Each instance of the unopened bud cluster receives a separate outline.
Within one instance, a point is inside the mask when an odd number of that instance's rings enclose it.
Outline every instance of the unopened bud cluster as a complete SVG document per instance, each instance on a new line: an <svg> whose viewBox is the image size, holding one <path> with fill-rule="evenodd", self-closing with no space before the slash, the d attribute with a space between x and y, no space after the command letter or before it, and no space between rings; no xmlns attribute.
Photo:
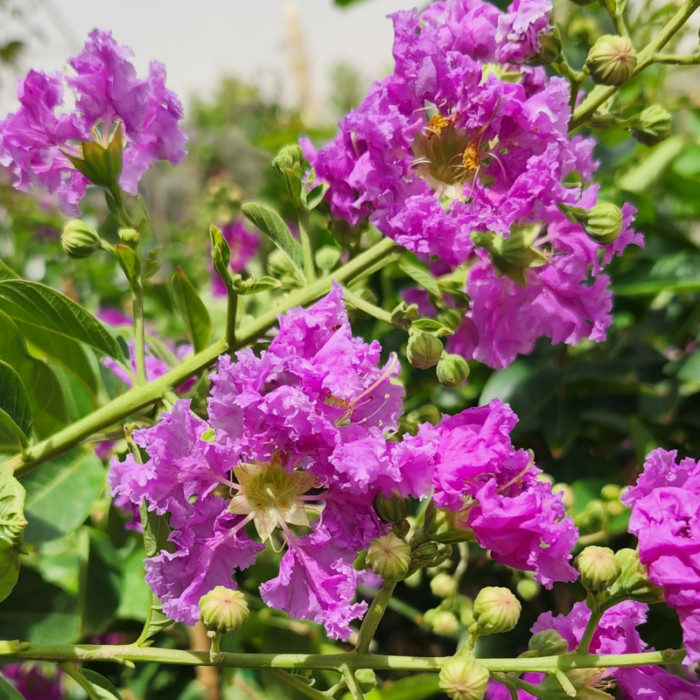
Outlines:
<svg viewBox="0 0 700 700"><path fill-rule="evenodd" d="M229 589L223 586L218 586L200 599L199 606L202 621L210 636L221 635L239 629L247 620L249 616L249 609L244 596L240 591Z"/></svg>
<svg viewBox="0 0 700 700"><path fill-rule="evenodd" d="M366 562L374 573L386 580L396 580L401 578L408 572L411 561L411 546L395 534L391 533L371 541L367 554Z"/></svg>
<svg viewBox="0 0 700 700"><path fill-rule="evenodd" d="M596 593L607 589L616 581L621 572L621 567L612 550L606 547L588 546L574 559L574 565L581 575L581 582L586 590Z"/></svg>
<svg viewBox="0 0 700 700"><path fill-rule="evenodd" d="M519 619L521 611L521 604L509 589L501 587L486 587L481 590L475 599L473 606L473 615L476 627L476 634L483 635L497 634L511 631L516 625Z"/></svg>
<svg viewBox="0 0 700 700"><path fill-rule="evenodd" d="M471 656L455 656L443 664L439 676L439 688L446 693L451 700L482 700L485 695L489 681L489 672Z"/></svg>

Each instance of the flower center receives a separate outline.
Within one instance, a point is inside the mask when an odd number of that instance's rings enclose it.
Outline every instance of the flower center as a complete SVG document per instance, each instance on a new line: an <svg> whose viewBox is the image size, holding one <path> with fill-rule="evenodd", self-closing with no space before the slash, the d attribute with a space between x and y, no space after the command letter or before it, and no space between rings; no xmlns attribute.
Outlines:
<svg viewBox="0 0 700 700"><path fill-rule="evenodd" d="M253 521L260 536L263 541L269 538L278 525L284 528L286 524L310 527L303 495L316 485L316 479L313 475L300 471L287 471L278 464L256 463L237 466L233 470L240 488L229 504L229 512L248 516Z"/></svg>

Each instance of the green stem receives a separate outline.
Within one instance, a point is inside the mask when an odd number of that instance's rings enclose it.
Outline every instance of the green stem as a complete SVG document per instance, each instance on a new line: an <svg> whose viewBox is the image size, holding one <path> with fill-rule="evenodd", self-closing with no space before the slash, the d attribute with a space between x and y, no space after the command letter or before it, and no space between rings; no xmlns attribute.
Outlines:
<svg viewBox="0 0 700 700"><path fill-rule="evenodd" d="M576 697L576 690L572 683L566 674L562 671L558 669L554 674L559 683L566 694L571 697Z"/></svg>
<svg viewBox="0 0 700 700"><path fill-rule="evenodd" d="M387 608L390 599L398 581L391 581L387 580L374 599L362 623L355 649L358 655L366 654L368 650L377 628Z"/></svg>
<svg viewBox="0 0 700 700"><path fill-rule="evenodd" d="M144 315L144 292L142 282L139 280L134 282L132 286L134 335L135 356L136 364L136 385L144 385L148 381L146 373L145 352Z"/></svg>
<svg viewBox="0 0 700 700"><path fill-rule="evenodd" d="M310 239L310 230L309 211L305 206L301 206L298 210L298 221L304 261L304 271L308 284L311 284L317 280L313 252Z"/></svg>
<svg viewBox="0 0 700 700"><path fill-rule="evenodd" d="M593 636L603 615L604 611L605 610L597 609L592 611L582 637L576 649L577 653L587 653Z"/></svg>
<svg viewBox="0 0 700 700"><path fill-rule="evenodd" d="M287 672L281 669L275 669L269 668L265 671L275 676L288 685L301 693L316 700L328 700L328 697L322 692L315 689L298 677Z"/></svg>
<svg viewBox="0 0 700 700"><path fill-rule="evenodd" d="M228 345L232 349L236 343L236 326L239 301L239 296L233 288L233 285L227 281L226 285L227 291L227 319L226 334Z"/></svg>
<svg viewBox="0 0 700 700"><path fill-rule="evenodd" d="M364 695L359 685L352 669L345 663L340 669L346 681L348 689L354 700L364 700Z"/></svg>
<svg viewBox="0 0 700 700"><path fill-rule="evenodd" d="M660 64L689 65L695 65L700 64L700 52L695 52L697 53L685 55L663 54L655 54L653 57L653 62Z"/></svg>
<svg viewBox="0 0 700 700"><path fill-rule="evenodd" d="M393 325L391 314L376 305L366 301L348 289L344 287L344 294L345 298L352 306L381 321L389 325Z"/></svg>
<svg viewBox="0 0 700 700"><path fill-rule="evenodd" d="M230 349L243 347L262 335L277 322L277 315L297 306L307 305L329 292L332 279L342 284L354 279L379 261L387 258L396 246L392 240L384 239L330 275L286 297L279 305L265 313L241 330L234 347L230 348L225 338L220 340L201 352L187 359L180 365L161 377L143 386L136 386L84 418L58 432L45 440L29 447L24 455L16 454L3 464L14 468L16 476L21 476L42 464L62 454L93 434L107 428L129 416L139 409L159 401L170 388L179 385L190 376L213 364L218 356Z"/></svg>
<svg viewBox="0 0 700 700"><path fill-rule="evenodd" d="M353 652L327 655L317 654L255 654L222 652L216 664L211 663L209 651L192 651L128 645L38 644L19 644L15 642L1 642L0 655L3 659L87 662L112 662L159 663L190 666L211 665L244 669L265 669L269 668L338 670L345 664L351 669L438 671L451 657L388 656ZM537 672L552 674L559 670L566 671L572 669L629 667L680 663L685 656L685 649L603 656L577 653L546 657L495 659L478 659L489 672L514 673Z"/></svg>
<svg viewBox="0 0 700 700"><path fill-rule="evenodd" d="M700 5L700 0L687 0L676 13L644 49L638 55L638 60L635 75L641 72L654 62L654 58L682 27ZM568 128L572 131L583 124L598 108L621 88L617 86L598 86L591 91L574 111Z"/></svg>

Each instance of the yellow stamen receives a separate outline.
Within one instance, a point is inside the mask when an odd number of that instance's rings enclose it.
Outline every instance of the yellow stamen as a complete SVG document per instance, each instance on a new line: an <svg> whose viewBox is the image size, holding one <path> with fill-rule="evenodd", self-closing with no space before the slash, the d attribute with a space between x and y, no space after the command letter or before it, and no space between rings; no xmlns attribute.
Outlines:
<svg viewBox="0 0 700 700"><path fill-rule="evenodd" d="M478 143L475 141L471 141L465 148L462 155L462 163L465 170L471 173L476 172L479 166L481 158L481 154L478 147Z"/></svg>

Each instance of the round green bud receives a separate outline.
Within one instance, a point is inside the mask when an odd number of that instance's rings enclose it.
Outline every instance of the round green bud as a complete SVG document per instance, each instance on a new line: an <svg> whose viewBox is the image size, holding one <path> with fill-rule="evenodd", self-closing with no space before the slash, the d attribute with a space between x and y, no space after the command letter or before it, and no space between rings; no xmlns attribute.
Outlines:
<svg viewBox="0 0 700 700"><path fill-rule="evenodd" d="M603 203L595 206L588 211L585 224L583 224L584 229L589 236L596 242L601 245L608 245L612 243L617 239L621 232L623 223L622 218L622 213L619 207L610 203Z"/></svg>
<svg viewBox="0 0 700 700"><path fill-rule="evenodd" d="M413 550L412 555L413 559L424 564L433 564L438 557L440 552L438 546L435 542L424 542Z"/></svg>
<svg viewBox="0 0 700 700"><path fill-rule="evenodd" d="M591 49L587 58L586 65L594 82L598 84L610 86L620 86L626 83L633 75L637 65L637 55L629 38L615 35L606 35L599 38Z"/></svg>
<svg viewBox="0 0 700 700"><path fill-rule="evenodd" d="M89 257L101 249L101 240L99 235L93 227L80 220L75 219L68 222L65 226L61 238L61 242L64 250L70 258L80 259Z"/></svg>
<svg viewBox="0 0 700 700"><path fill-rule="evenodd" d="M519 581L516 586L516 592L522 599L529 602L538 596L541 589L541 585L531 578L524 578Z"/></svg>
<svg viewBox="0 0 700 700"><path fill-rule="evenodd" d="M547 656L560 655L568 652L568 645L566 641L557 631L549 629L535 634L530 640L528 645L529 651L538 651L541 656Z"/></svg>
<svg viewBox="0 0 700 700"><path fill-rule="evenodd" d="M118 233L120 240L125 243L134 243L138 241L140 237L140 235L138 231L132 228L121 228Z"/></svg>
<svg viewBox="0 0 700 700"><path fill-rule="evenodd" d="M459 623L455 615L451 612L442 610L444 611L438 611L432 621L433 632L441 636L450 637L454 636L457 632L459 628Z"/></svg>
<svg viewBox="0 0 700 700"><path fill-rule="evenodd" d="M488 686L489 672L471 656L455 656L443 664L439 676L439 688L446 693L451 700L483 700Z"/></svg>
<svg viewBox="0 0 700 700"><path fill-rule="evenodd" d="M370 669L357 669L355 672L355 677L363 693L368 693L377 686L377 679L374 670Z"/></svg>
<svg viewBox="0 0 700 700"><path fill-rule="evenodd" d="M521 610L521 604L509 589L501 587L485 587L479 593L474 601L473 611L478 633L483 635L503 633L510 631L515 627L519 619Z"/></svg>
<svg viewBox="0 0 700 700"><path fill-rule="evenodd" d="M663 589L655 586L649 579L646 567L640 560L638 551L626 548L616 551L615 557L621 567L621 574L612 586L609 592L612 595L650 604L664 602Z"/></svg>
<svg viewBox="0 0 700 700"><path fill-rule="evenodd" d="M431 591L436 597L443 598L447 598L455 595L458 589L458 585L454 578L445 572L440 572L431 580L430 585Z"/></svg>
<svg viewBox="0 0 700 700"><path fill-rule="evenodd" d="M548 65L554 62L561 56L562 48L562 42L561 35L558 28L554 27L547 32L539 35L540 48L537 54L526 61L527 65L539 66Z"/></svg>
<svg viewBox="0 0 700 700"><path fill-rule="evenodd" d="M601 490L601 496L604 501L610 501L619 500L623 488L618 485L614 484L606 484Z"/></svg>
<svg viewBox="0 0 700 700"><path fill-rule="evenodd" d="M294 170L301 174L301 165L303 161L303 152L299 145L293 144L282 148L272 162L273 167L281 173L288 169Z"/></svg>
<svg viewBox="0 0 700 700"><path fill-rule="evenodd" d="M377 494L373 502L374 510L382 521L400 526L410 513L410 502L408 498L403 498L395 488L388 497L382 491Z"/></svg>
<svg viewBox="0 0 700 700"><path fill-rule="evenodd" d="M460 385L467 380L470 371L467 361L461 356L455 354L451 354L444 352L438 363L436 372L438 380L441 384L449 388Z"/></svg>
<svg viewBox="0 0 700 700"><path fill-rule="evenodd" d="M367 553L366 562L373 572L385 579L390 580L399 579L408 571L411 560L411 546L391 532L390 534L372 540Z"/></svg>
<svg viewBox="0 0 700 700"><path fill-rule="evenodd" d="M606 547L588 546L574 559L574 565L581 575L581 582L585 589L592 592L599 592L608 588L617 580L621 573L621 566L612 550Z"/></svg>
<svg viewBox="0 0 700 700"><path fill-rule="evenodd" d="M653 105L643 110L634 121L635 126L632 130L632 134L635 139L646 146L654 146L666 139L670 135L672 127L672 115L665 109L658 105Z"/></svg>
<svg viewBox="0 0 700 700"><path fill-rule="evenodd" d="M229 589L223 586L217 586L199 600L199 608L203 624L211 636L237 630L246 622L249 616L249 608L244 596L240 591Z"/></svg>
<svg viewBox="0 0 700 700"><path fill-rule="evenodd" d="M443 344L437 337L429 333L422 331L410 333L407 348L407 357L411 365L417 368L425 370L435 365L439 362L443 352Z"/></svg>

